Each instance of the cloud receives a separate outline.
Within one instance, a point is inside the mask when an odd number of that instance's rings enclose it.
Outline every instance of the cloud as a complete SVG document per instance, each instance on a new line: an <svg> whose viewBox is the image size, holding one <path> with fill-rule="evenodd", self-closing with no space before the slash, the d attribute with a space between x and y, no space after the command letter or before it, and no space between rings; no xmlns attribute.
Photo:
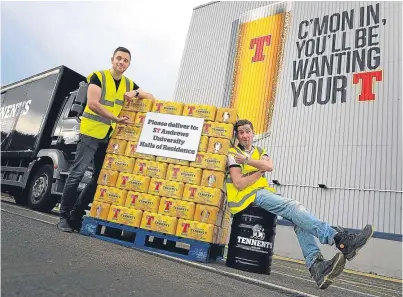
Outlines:
<svg viewBox="0 0 403 297"><path fill-rule="evenodd" d="M188 1L122 1L100 2L2 2L2 58L3 62L2 69L2 84L14 81L59 65L65 65L84 75L94 70L109 68L111 55L117 46L125 46L132 51L132 63L126 74L144 89L154 94L158 99L173 100L173 94L188 30L194 7L204 3L200 1L190 0Z"/></svg>

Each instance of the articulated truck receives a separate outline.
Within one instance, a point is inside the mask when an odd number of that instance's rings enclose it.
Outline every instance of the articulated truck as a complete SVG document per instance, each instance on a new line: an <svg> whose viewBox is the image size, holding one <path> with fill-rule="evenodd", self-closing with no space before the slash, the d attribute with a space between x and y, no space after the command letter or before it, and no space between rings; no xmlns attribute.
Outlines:
<svg viewBox="0 0 403 297"><path fill-rule="evenodd" d="M11 84L2 86L1 91L1 191L13 195L17 204L26 205L30 208L44 212L51 211L59 201L74 157L79 134L80 116L84 110L88 85L84 76L64 66L60 66ZM80 192L91 177L92 168L88 168L79 189Z"/></svg>

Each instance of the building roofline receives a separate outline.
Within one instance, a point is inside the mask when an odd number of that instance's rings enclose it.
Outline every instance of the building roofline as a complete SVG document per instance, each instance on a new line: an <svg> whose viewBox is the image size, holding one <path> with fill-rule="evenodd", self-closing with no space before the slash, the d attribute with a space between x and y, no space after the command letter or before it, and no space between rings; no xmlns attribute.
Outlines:
<svg viewBox="0 0 403 297"><path fill-rule="evenodd" d="M222 2L220 1L212 1L210 2L209 2L205 4L200 5L192 9L194 10L207 6L218 2Z"/></svg>

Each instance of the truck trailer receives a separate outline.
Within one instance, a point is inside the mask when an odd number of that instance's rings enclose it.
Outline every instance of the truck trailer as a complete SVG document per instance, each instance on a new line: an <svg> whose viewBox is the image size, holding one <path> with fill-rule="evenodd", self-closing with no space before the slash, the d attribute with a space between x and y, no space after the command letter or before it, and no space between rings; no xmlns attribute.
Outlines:
<svg viewBox="0 0 403 297"><path fill-rule="evenodd" d="M1 87L1 191L14 196L15 202L20 205L26 205L31 209L48 212L59 202L70 167L73 161L79 136L80 118L85 106L87 88L86 77L63 65ZM91 177L92 168L88 168L79 189L80 192Z"/></svg>

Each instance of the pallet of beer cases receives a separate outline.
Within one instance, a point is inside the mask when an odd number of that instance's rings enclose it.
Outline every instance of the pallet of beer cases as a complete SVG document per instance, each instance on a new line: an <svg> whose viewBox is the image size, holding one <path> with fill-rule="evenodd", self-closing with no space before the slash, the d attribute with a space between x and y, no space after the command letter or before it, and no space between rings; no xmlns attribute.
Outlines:
<svg viewBox="0 0 403 297"><path fill-rule="evenodd" d="M109 142L102 170L99 176L97 190L88 216L84 220L81 233L132 247L151 250L202 262L213 261L222 255L229 238L231 218L223 189L226 167L227 153L232 144L234 124L236 120L236 113L234 109L204 105L188 104L148 99L125 101L121 116L126 116L135 124L131 125L118 124ZM196 158L193 162L170 158L137 153L136 148L147 112L151 112L204 118L204 124ZM182 243L189 245L188 249L177 247Z"/></svg>

